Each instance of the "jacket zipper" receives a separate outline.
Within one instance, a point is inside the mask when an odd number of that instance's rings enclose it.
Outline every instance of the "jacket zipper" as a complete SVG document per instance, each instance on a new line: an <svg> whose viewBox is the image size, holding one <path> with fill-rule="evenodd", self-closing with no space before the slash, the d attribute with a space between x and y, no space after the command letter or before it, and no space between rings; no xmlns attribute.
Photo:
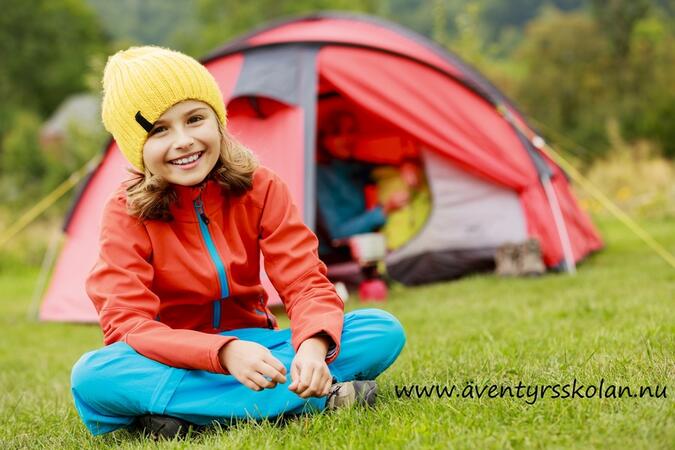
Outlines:
<svg viewBox="0 0 675 450"><path fill-rule="evenodd" d="M265 306L262 295L259 298L259 302L263 312L264 312L266 318L267 324L269 329L274 329L273 323L270 317L267 312L267 308Z"/></svg>
<svg viewBox="0 0 675 450"><path fill-rule="evenodd" d="M206 244L207 250L212 261L215 265L220 287L220 299L213 301L213 320L212 324L214 328L218 329L220 325L221 315L221 300L229 297L229 287L226 275L225 267L221 259L211 235L208 226L210 221L204 210L202 198L200 193L197 199L194 200L193 204L198 219L200 231Z"/></svg>

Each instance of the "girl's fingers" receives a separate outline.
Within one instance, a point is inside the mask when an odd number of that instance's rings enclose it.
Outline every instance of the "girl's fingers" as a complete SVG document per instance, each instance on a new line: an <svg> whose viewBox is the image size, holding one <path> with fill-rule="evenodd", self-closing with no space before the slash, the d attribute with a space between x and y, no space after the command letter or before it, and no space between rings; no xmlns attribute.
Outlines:
<svg viewBox="0 0 675 450"><path fill-rule="evenodd" d="M329 394L330 388L332 384L332 377L329 370L325 369L327 370L322 370L322 375L319 386L318 391L316 396L321 398Z"/></svg>
<svg viewBox="0 0 675 450"><path fill-rule="evenodd" d="M243 385L250 389L254 391L258 391L262 389L254 382L250 379L249 378L245 378L245 379L239 381L243 384Z"/></svg>
<svg viewBox="0 0 675 450"><path fill-rule="evenodd" d="M289 389L297 393L297 389L300 379L300 373L298 365L294 360L291 366L291 376L292 382L289 386Z"/></svg>
<svg viewBox="0 0 675 450"><path fill-rule="evenodd" d="M324 375L323 371L318 368L316 368L313 372L309 387L306 391L307 396L319 396L323 389L324 385L323 383L324 379Z"/></svg>
<svg viewBox="0 0 675 450"><path fill-rule="evenodd" d="M270 353L267 357L264 358L264 362L268 364L274 368L280 373L283 375L286 375L286 369L284 365L275 357Z"/></svg>
<svg viewBox="0 0 675 450"><path fill-rule="evenodd" d="M248 379L254 383L259 389L267 389L272 388L276 386L276 382L270 381L261 374L257 372L250 374Z"/></svg>
<svg viewBox="0 0 675 450"><path fill-rule="evenodd" d="M332 388L332 384L333 378L332 380L332 375L328 372L324 387L324 389L321 396L327 396L330 392L331 386Z"/></svg>
<svg viewBox="0 0 675 450"><path fill-rule="evenodd" d="M286 377L276 368L265 362L261 362L257 367L257 371L264 376L267 377L276 383L280 383L282 384L286 382Z"/></svg>
<svg viewBox="0 0 675 450"><path fill-rule="evenodd" d="M314 370L311 365L304 366L299 372L299 381L298 386L296 392L300 397L305 398L308 396L306 392L310 386Z"/></svg>
<svg viewBox="0 0 675 450"><path fill-rule="evenodd" d="M327 367L324 365L317 367L312 367L312 377L308 387L303 393L304 394L300 396L304 398L311 397L321 397L327 395L332 384L332 377Z"/></svg>

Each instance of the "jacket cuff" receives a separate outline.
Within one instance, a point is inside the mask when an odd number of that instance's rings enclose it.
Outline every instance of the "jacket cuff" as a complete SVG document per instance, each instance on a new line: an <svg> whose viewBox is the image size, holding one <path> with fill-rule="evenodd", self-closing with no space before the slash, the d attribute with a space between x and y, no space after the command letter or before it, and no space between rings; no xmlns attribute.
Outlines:
<svg viewBox="0 0 675 450"><path fill-rule="evenodd" d="M223 341L219 342L216 346L212 347L211 352L210 358L212 367L212 372L221 374L230 375L229 371L224 368L221 363L219 357L219 353L222 348L227 344L233 341L239 339L232 336L223 336Z"/></svg>
<svg viewBox="0 0 675 450"><path fill-rule="evenodd" d="M326 330L321 329L317 332L306 333L305 337L301 337L298 339L292 339L298 345L294 345L295 350L296 354L301 344L308 339L317 336L327 337L331 342L329 345L325 359L326 364L330 364L332 362L338 357L340 349L340 341L338 337L338 339L332 334Z"/></svg>
<svg viewBox="0 0 675 450"><path fill-rule="evenodd" d="M326 358L325 359L327 365L337 358L338 354L338 346L333 342L329 348L327 352Z"/></svg>

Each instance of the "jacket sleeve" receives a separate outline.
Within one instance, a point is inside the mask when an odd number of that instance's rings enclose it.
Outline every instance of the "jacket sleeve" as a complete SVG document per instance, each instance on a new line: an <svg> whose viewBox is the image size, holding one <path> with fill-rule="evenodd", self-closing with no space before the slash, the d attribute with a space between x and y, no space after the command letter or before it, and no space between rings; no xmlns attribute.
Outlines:
<svg viewBox="0 0 675 450"><path fill-rule="evenodd" d="M318 241L315 235L303 222L297 209L293 203L287 186L277 175L270 174L262 208L260 227L260 246L264 257L265 269L272 283L280 295L290 320L293 347L297 351L301 343L313 336L319 334L327 335L333 341L326 359L327 363L332 362L339 354L344 314L343 310L344 306L333 285L327 278L327 269L318 256Z"/></svg>
<svg viewBox="0 0 675 450"><path fill-rule="evenodd" d="M173 329L155 320L159 313L160 298L151 290L154 271L151 261L152 255L151 241L143 224L126 212L126 199L115 194L105 206L101 228L99 257L86 282L86 289L97 310L106 345L121 341L125 342L141 355L173 367L204 370L219 373L226 373L219 362L218 353L221 347L235 338L189 330Z"/></svg>

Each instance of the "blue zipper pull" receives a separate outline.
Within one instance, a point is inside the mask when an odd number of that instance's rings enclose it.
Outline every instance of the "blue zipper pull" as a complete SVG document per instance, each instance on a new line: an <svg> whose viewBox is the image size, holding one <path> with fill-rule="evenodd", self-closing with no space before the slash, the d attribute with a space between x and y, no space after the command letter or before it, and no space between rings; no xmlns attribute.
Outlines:
<svg viewBox="0 0 675 450"><path fill-rule="evenodd" d="M194 202L194 204L197 210L199 215L204 223L207 225L209 224L209 220L205 212L203 207L203 203L201 199L201 193L200 195Z"/></svg>

